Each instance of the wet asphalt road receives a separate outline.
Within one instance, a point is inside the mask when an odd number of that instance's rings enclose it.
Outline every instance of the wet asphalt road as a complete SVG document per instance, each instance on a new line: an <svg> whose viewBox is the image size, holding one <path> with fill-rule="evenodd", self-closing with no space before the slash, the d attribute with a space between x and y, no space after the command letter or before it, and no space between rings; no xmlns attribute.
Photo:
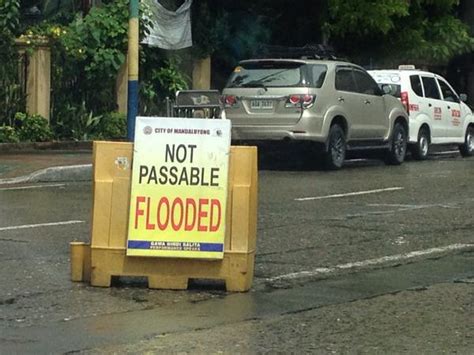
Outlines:
<svg viewBox="0 0 474 355"><path fill-rule="evenodd" d="M388 167L378 161L350 161L342 171L328 172L308 169L292 159L263 157L259 177L259 206L256 269L253 289L247 294L226 294L220 284L197 283L188 291L179 292L148 290L144 279L123 279L109 290L69 282L69 242L90 239L91 184L55 184L26 189L0 189L0 352L58 353L72 351L109 352L163 351L202 352L254 352L277 351L338 352L364 351L373 352L457 351L463 353L473 349L474 258L473 254L474 158L463 159L457 154L440 154L422 162L409 161L400 167ZM452 325L448 333L445 328L446 323ZM393 340L382 341L385 336ZM366 319L362 308L370 318Z"/></svg>

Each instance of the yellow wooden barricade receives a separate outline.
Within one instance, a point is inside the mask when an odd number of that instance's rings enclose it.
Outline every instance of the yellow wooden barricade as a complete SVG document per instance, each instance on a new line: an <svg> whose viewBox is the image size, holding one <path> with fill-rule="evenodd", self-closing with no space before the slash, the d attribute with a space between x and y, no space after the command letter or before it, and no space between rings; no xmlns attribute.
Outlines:
<svg viewBox="0 0 474 355"><path fill-rule="evenodd" d="M224 247L224 258L220 260L212 260L126 256L127 235L130 192L131 167L133 152L133 144L118 142L94 142L93 159L94 164L92 233L90 244L75 242L71 243L71 280L76 281L89 281L94 286L110 287L112 276L147 276L149 288L168 289L187 289L189 279L224 279L227 291L246 291L250 289L253 280L256 243L257 209L257 147L231 146L230 161L226 233Z"/></svg>

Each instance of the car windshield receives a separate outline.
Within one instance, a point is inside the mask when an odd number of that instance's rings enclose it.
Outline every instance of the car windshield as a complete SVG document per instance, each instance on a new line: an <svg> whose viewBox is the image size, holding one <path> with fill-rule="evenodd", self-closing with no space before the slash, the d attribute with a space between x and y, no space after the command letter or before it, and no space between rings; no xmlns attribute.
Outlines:
<svg viewBox="0 0 474 355"><path fill-rule="evenodd" d="M229 80L226 86L230 88L241 87L287 87L310 84L310 82L305 81L303 71L306 66L302 63L292 62L260 61L256 62L246 63L236 67ZM318 65L321 69L316 71L319 75L326 72L326 66L322 65ZM322 83L321 80L316 83L321 87Z"/></svg>

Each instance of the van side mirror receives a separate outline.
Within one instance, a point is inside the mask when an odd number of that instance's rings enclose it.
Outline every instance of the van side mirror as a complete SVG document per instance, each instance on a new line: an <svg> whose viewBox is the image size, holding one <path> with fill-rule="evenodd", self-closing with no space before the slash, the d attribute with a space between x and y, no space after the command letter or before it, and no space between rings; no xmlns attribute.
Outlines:
<svg viewBox="0 0 474 355"><path fill-rule="evenodd" d="M460 100L463 102L467 102L468 97L467 96L467 95L463 93L459 95Z"/></svg>

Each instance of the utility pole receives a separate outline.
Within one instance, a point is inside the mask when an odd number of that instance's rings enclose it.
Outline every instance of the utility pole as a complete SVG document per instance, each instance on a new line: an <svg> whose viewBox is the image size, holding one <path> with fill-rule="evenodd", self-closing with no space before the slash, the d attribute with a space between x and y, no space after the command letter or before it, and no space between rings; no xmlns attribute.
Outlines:
<svg viewBox="0 0 474 355"><path fill-rule="evenodd" d="M129 17L128 40L128 91L127 114L127 139L133 142L135 134L135 122L138 111L138 85L139 63L139 0L129 0Z"/></svg>

